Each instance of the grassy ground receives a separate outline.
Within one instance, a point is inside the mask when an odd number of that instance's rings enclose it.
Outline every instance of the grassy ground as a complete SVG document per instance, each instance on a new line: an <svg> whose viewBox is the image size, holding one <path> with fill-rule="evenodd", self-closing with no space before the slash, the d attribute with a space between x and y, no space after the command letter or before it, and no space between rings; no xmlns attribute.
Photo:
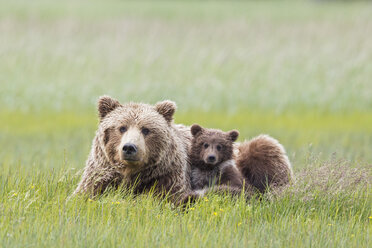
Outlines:
<svg viewBox="0 0 372 248"><path fill-rule="evenodd" d="M372 111L372 19L372 5L368 3L325 3L297 1L231 2L188 2L65 1L55 2L38 0L34 1L0 1L0 247L74 246L187 247L215 246L228 247L258 246L263 247L367 247L371 245ZM137 198L117 192L112 192L95 201L80 199L66 200L77 185L97 124L95 101L101 94L109 94L123 101L141 101L153 103L163 99L174 99L179 107L175 122L189 124L196 123L225 130L238 129L243 140L265 132L279 139L287 149L298 180L279 197L269 194L262 200L245 201L214 195L202 200L186 212L173 208L170 204L147 195Z"/></svg>

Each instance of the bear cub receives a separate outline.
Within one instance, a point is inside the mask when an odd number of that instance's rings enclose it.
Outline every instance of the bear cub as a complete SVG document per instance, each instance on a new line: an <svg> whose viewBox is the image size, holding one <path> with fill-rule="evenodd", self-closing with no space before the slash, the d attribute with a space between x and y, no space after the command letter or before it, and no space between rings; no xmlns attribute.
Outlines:
<svg viewBox="0 0 372 248"><path fill-rule="evenodd" d="M225 185L234 188L243 188L243 176L237 168L234 161L233 145L239 135L238 131L234 130L228 132L224 132L220 130L203 128L199 125L195 124L191 127L192 140L189 152L189 156L191 167L191 185L193 190L200 190L211 186L220 185Z"/></svg>

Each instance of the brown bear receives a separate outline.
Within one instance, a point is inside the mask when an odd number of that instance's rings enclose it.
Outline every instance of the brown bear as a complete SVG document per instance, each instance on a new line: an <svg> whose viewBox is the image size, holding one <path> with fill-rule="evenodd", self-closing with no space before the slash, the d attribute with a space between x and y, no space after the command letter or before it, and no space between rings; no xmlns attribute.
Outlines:
<svg viewBox="0 0 372 248"><path fill-rule="evenodd" d="M191 133L193 137L189 151L189 156L191 168L191 186L193 190L198 190L203 189L209 186L222 185L238 188L242 188L243 184L243 177L239 170L236 168L233 151L233 145L239 135L238 131L234 130L227 132L215 129L207 129L200 126L201 125L194 124L191 128Z"/></svg>
<svg viewBox="0 0 372 248"><path fill-rule="evenodd" d="M98 108L100 122L92 146L80 183L74 193L84 192L94 196L101 193L109 186L117 187L119 185L126 187L132 187L135 193L141 193L152 189L158 194L168 193L172 196L170 200L184 200L187 196L200 197L200 193L191 190L190 175L190 168L188 153L192 137L190 128L172 123L176 107L175 103L171 101L165 101L152 105L140 103L132 103L122 104L106 95L99 99ZM234 149L237 165L249 183L260 189L266 184L277 185L288 184L292 171L283 147L275 140L267 136L260 136L250 141L239 145L238 149ZM230 185L227 191L232 191Z"/></svg>
<svg viewBox="0 0 372 248"><path fill-rule="evenodd" d="M206 192L223 192L227 191L233 194L240 194L244 184L246 197L250 197L256 191L263 193L268 189L272 189L287 185L293 176L291 165L283 147L278 141L267 135L261 135L249 141L241 143L234 143L238 137L239 133L234 130L226 133L216 129L207 129L195 124L191 128L191 132L193 137L189 154L191 169L191 185L193 190L200 190L212 185L224 185L203 191L197 191L203 194Z"/></svg>
<svg viewBox="0 0 372 248"><path fill-rule="evenodd" d="M189 193L191 189L189 174L190 174L187 153L191 140L190 129L184 126L173 124L173 115L176 109L175 103L171 101L165 101L152 105L140 103L132 103L122 104L106 95L98 100L99 125L81 180L75 192L84 192L94 196L101 193L108 187L122 185L132 187L135 194L145 192L151 189L160 194L170 193L172 200Z"/></svg>
<svg viewBox="0 0 372 248"><path fill-rule="evenodd" d="M283 146L275 139L267 135L260 135L250 140L237 145L236 154L236 163L238 168L245 178L245 183L251 185L262 193L268 189L272 189L288 185L293 178L293 173L292 168Z"/></svg>

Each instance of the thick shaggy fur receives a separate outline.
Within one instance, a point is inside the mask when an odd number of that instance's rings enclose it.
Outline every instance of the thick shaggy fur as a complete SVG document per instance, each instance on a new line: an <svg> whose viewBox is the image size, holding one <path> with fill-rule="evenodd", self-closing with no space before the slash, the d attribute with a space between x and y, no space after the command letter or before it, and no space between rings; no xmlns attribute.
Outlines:
<svg viewBox="0 0 372 248"><path fill-rule="evenodd" d="M293 176L292 168L285 151L282 145L275 139L267 135L260 135L250 140L238 145L236 163L238 168L242 173L246 181L246 184L250 184L263 193L268 188L280 187L289 184Z"/></svg>
<svg viewBox="0 0 372 248"><path fill-rule="evenodd" d="M154 106L140 103L121 104L110 97L105 96L100 98L98 105L100 123L93 142L91 151L86 164L82 178L74 193L84 192L94 196L101 193L108 187L122 185L126 187L134 187L134 193L141 193L153 189L157 194L169 193L173 196L179 197L190 192L191 187L189 178L190 174L187 153L191 140L191 135L189 129L181 125L175 125L172 118L176 108L175 102L167 101L158 103ZM137 151L134 157L128 158L123 155L124 145L129 143L135 145Z"/></svg>
<svg viewBox="0 0 372 248"><path fill-rule="evenodd" d="M243 177L236 167L233 155L233 144L239 134L237 131L224 132L220 130L203 128L195 123L191 128L191 132L193 136L189 155L192 173L191 174L191 184L193 190L199 190L209 186L220 185L227 185L233 187L241 188L243 184ZM207 160L212 157L213 161Z"/></svg>

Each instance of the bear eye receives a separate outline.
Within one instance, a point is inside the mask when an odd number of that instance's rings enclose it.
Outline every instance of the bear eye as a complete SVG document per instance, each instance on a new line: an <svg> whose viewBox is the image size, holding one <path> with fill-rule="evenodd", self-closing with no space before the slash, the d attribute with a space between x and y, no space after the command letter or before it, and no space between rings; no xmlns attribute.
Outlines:
<svg viewBox="0 0 372 248"><path fill-rule="evenodd" d="M127 130L128 129L124 126L120 127L119 131L122 133L126 132Z"/></svg>
<svg viewBox="0 0 372 248"><path fill-rule="evenodd" d="M222 147L221 145L217 145L217 151L221 151Z"/></svg>
<svg viewBox="0 0 372 248"><path fill-rule="evenodd" d="M144 136L145 134L145 136L149 134L150 132L151 131L147 128L142 128L142 132Z"/></svg>
<svg viewBox="0 0 372 248"><path fill-rule="evenodd" d="M204 143L204 145L203 145L205 149L209 147L209 144L208 143Z"/></svg>

